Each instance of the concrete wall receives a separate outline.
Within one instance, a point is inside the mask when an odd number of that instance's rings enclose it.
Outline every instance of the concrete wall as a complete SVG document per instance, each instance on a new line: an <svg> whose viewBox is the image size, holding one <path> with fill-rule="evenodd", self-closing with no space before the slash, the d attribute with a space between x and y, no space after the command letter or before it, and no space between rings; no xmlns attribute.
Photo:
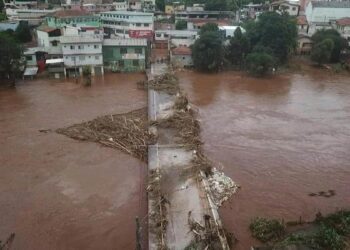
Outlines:
<svg viewBox="0 0 350 250"><path fill-rule="evenodd" d="M47 26L57 28L61 28L65 26L84 26L99 27L101 26L99 17L97 16L81 16L77 17L64 17L60 18L52 17L46 17Z"/></svg>
<svg viewBox="0 0 350 250"><path fill-rule="evenodd" d="M171 55L171 62L177 66L183 67L187 66L191 66L193 65L192 56L190 55Z"/></svg>
<svg viewBox="0 0 350 250"><path fill-rule="evenodd" d="M330 20L334 20L339 19L345 17L349 17L350 13L350 8L320 8L318 7L312 8L312 2L310 2L307 6L305 12L309 24L312 22L327 22L327 24Z"/></svg>

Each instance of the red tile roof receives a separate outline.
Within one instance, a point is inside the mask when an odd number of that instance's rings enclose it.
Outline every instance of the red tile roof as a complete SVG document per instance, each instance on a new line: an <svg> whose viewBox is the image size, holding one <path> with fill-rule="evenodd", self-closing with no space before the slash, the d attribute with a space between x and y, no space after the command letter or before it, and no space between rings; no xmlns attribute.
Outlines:
<svg viewBox="0 0 350 250"><path fill-rule="evenodd" d="M307 25L308 23L306 17L307 16L298 16L297 19L297 25Z"/></svg>
<svg viewBox="0 0 350 250"><path fill-rule="evenodd" d="M57 30L57 28L50 27L46 26L40 26L36 29L38 30L49 33L50 32Z"/></svg>
<svg viewBox="0 0 350 250"><path fill-rule="evenodd" d="M350 26L350 17L346 17L344 18L343 18L336 20L337 25L344 26Z"/></svg>
<svg viewBox="0 0 350 250"><path fill-rule="evenodd" d="M192 53L191 49L188 47L180 46L182 47L179 47L172 49L172 54L175 55L191 55Z"/></svg>

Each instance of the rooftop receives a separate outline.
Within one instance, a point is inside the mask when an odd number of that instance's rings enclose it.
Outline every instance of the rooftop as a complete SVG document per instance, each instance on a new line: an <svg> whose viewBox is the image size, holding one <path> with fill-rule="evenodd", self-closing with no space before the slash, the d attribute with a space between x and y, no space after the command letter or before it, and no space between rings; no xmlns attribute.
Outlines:
<svg viewBox="0 0 350 250"><path fill-rule="evenodd" d="M57 30L58 28L49 27L44 25L37 27L37 30L49 33L50 32Z"/></svg>
<svg viewBox="0 0 350 250"><path fill-rule="evenodd" d="M71 43L101 43L103 39L102 36L96 35L73 35L71 36L61 36L60 39L61 43L66 43L70 44Z"/></svg>
<svg viewBox="0 0 350 250"><path fill-rule="evenodd" d="M130 38L128 39L120 38L117 38L113 39L104 39L103 44L105 46L147 46L147 39L134 39Z"/></svg>
<svg viewBox="0 0 350 250"><path fill-rule="evenodd" d="M299 3L294 1L280 0L281 1L276 1L271 3L271 5L274 5L287 4L295 6L299 6Z"/></svg>
<svg viewBox="0 0 350 250"><path fill-rule="evenodd" d="M336 20L337 25L344 26L350 26L350 17L346 17L344 18L343 18ZM350 16L350 13L349 14Z"/></svg>
<svg viewBox="0 0 350 250"><path fill-rule="evenodd" d="M70 17L83 16L87 16L92 15L92 14L86 11L80 10L60 10L56 12L49 15L47 16L60 17Z"/></svg>
<svg viewBox="0 0 350 250"><path fill-rule="evenodd" d="M326 1L311 1L313 8L350 8L350 1L346 1L340 2L336 1L332 2ZM349 14L350 16L350 13Z"/></svg>
<svg viewBox="0 0 350 250"><path fill-rule="evenodd" d="M132 16L130 15L137 16L152 16L153 18L153 13L140 12L128 11L109 11L105 12L101 12L101 14L112 14L123 15L127 15Z"/></svg>
<svg viewBox="0 0 350 250"><path fill-rule="evenodd" d="M307 25L308 23L306 17L307 16L297 16L297 25Z"/></svg>

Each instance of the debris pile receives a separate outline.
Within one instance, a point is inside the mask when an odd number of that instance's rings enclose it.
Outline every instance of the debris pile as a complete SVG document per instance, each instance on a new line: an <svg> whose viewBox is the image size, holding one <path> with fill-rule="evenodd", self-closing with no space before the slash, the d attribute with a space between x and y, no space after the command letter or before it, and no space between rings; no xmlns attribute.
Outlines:
<svg viewBox="0 0 350 250"><path fill-rule="evenodd" d="M178 93L180 90L177 77L174 74L170 73L165 73L165 74L158 76L156 76L154 80L149 80L141 81L137 82L137 85L141 88L147 89L148 88L154 89L155 91L159 91L164 92L170 95L174 95Z"/></svg>
<svg viewBox="0 0 350 250"><path fill-rule="evenodd" d="M168 223L166 217L167 213L166 204L169 203L161 191L161 174L159 169L149 171L147 191L150 198L152 209L152 213L148 215L150 216L150 220L149 220L151 224L149 228L152 230L149 232L156 236L158 244L157 249L167 249L166 244L165 236Z"/></svg>
<svg viewBox="0 0 350 250"><path fill-rule="evenodd" d="M66 128L57 129L56 132L78 140L97 142L102 144L105 146L116 148L136 157L143 161L147 161L148 151L148 145L154 143L156 137L148 131L147 110L144 108L123 114L109 115L99 117L91 121L73 125Z"/></svg>
<svg viewBox="0 0 350 250"><path fill-rule="evenodd" d="M212 197L216 205L219 207L226 201L236 192L239 187L239 186L234 183L232 179L224 174L223 172L219 171L214 167L213 169L212 167L212 174L208 176L207 180L208 180L210 188L212 192Z"/></svg>
<svg viewBox="0 0 350 250"><path fill-rule="evenodd" d="M221 238L227 238L229 242L227 243L231 246L233 242L232 235L227 234L224 230L218 228L213 219L210 215L203 215L204 225L200 224L199 222L192 218L191 210L188 214L188 222L190 230L193 234L194 238L191 242L185 249L187 250L202 249L211 250L215 250L222 249Z"/></svg>

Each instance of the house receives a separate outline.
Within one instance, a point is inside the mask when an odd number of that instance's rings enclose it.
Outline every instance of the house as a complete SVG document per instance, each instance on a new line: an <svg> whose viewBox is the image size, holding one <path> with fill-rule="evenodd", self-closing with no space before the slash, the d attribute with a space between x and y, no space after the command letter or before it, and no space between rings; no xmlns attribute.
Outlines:
<svg viewBox="0 0 350 250"><path fill-rule="evenodd" d="M344 2L336 1L310 1L307 5L305 11L306 18L309 26L308 34L310 35L314 34L317 30L324 29L328 29L332 28L331 22L342 18L349 17L350 13L350 1L342 1Z"/></svg>
<svg viewBox="0 0 350 250"><path fill-rule="evenodd" d="M113 2L114 10L117 11L126 11L128 8L128 3L125 1L121 2Z"/></svg>
<svg viewBox="0 0 350 250"><path fill-rule="evenodd" d="M81 75L84 66L91 67L91 71L92 75L103 75L104 73L102 51L102 46L103 36L99 35L85 35L82 34L78 35L64 35L60 37L60 41L62 46L62 50L64 63L64 72L65 76L72 76Z"/></svg>
<svg viewBox="0 0 350 250"><path fill-rule="evenodd" d="M103 42L103 62L106 69L115 72L128 72L143 71L146 69L148 62L148 55L149 55L147 39L118 38L116 39L105 39Z"/></svg>
<svg viewBox="0 0 350 250"><path fill-rule="evenodd" d="M309 26L307 21L306 16L297 16L297 24L298 34L307 34L308 32L308 30Z"/></svg>
<svg viewBox="0 0 350 250"><path fill-rule="evenodd" d="M311 37L303 34L299 34L297 40L297 44L296 53L300 55L310 54L312 47L313 41L312 43Z"/></svg>
<svg viewBox="0 0 350 250"><path fill-rule="evenodd" d="M187 20L187 29L190 30L200 30L200 28L204 25L208 23L214 23L218 25L219 26L228 26L232 25L233 20L231 19L222 19L210 18L212 19L206 18L192 18Z"/></svg>
<svg viewBox="0 0 350 250"><path fill-rule="evenodd" d="M17 28L19 24L19 21L2 21L4 22L0 22L0 31L5 31L10 30L15 31Z"/></svg>
<svg viewBox="0 0 350 250"><path fill-rule="evenodd" d="M188 47L187 47L182 46L178 47L171 49L170 54L170 60L173 65L179 67L189 67L193 66L192 53L191 49Z"/></svg>
<svg viewBox="0 0 350 250"><path fill-rule="evenodd" d="M48 53L46 58L62 58L62 50L60 42L61 30L57 28L54 28L46 26L39 26L36 30L37 38L37 42L39 47L43 47L46 52Z"/></svg>
<svg viewBox="0 0 350 250"><path fill-rule="evenodd" d="M141 11L142 9L142 5L141 0L128 0L128 10L135 11Z"/></svg>
<svg viewBox="0 0 350 250"><path fill-rule="evenodd" d="M156 30L155 33L155 44L156 48L168 48L168 44L174 45L176 47L182 46L186 47L190 47L195 41L198 37L198 31L196 30ZM164 44L163 46L161 45Z"/></svg>
<svg viewBox="0 0 350 250"><path fill-rule="evenodd" d="M168 15L172 15L177 11L184 11L185 9L185 5L179 2L171 2L173 3L166 4L165 7L165 13Z"/></svg>
<svg viewBox="0 0 350 250"><path fill-rule="evenodd" d="M219 30L221 33L223 37L223 38L228 39L232 37L234 37L234 33L238 27L239 28L240 28L242 33L246 32L245 31L245 29L239 26L218 26Z"/></svg>
<svg viewBox="0 0 350 250"><path fill-rule="evenodd" d="M291 16L298 16L299 14L300 7L298 3L296 2L289 1L285 0L281 0L279 1L271 2L269 10L272 11L277 11L281 13L284 12L288 13Z"/></svg>
<svg viewBox="0 0 350 250"><path fill-rule="evenodd" d="M95 27L100 27L100 19L98 15L93 15L93 14L86 11L78 10L60 10L46 17L46 20L47 26L55 28L62 28L66 26L73 26L80 27L84 26Z"/></svg>
<svg viewBox="0 0 350 250"><path fill-rule="evenodd" d="M346 18L342 18L335 21L335 28L341 35L343 37L348 41L350 47L350 17L345 17ZM350 12L349 15L350 16Z"/></svg>
<svg viewBox="0 0 350 250"><path fill-rule="evenodd" d="M193 19L203 19L201 20L210 19L217 19L215 20L224 19L233 19L234 17L234 12L228 11L175 11L175 19L176 23L178 20L185 20L187 21Z"/></svg>
<svg viewBox="0 0 350 250"><path fill-rule="evenodd" d="M109 12L104 12L100 14L102 24L104 31L108 36L115 35L119 37L128 38L146 38L150 40L153 38L154 24L154 18L153 13L138 12L130 11L111 11Z"/></svg>
<svg viewBox="0 0 350 250"><path fill-rule="evenodd" d="M46 60L46 67L50 77L53 78L58 79L63 78L65 77L64 70L64 59L62 58L59 58L55 59L50 59Z"/></svg>

